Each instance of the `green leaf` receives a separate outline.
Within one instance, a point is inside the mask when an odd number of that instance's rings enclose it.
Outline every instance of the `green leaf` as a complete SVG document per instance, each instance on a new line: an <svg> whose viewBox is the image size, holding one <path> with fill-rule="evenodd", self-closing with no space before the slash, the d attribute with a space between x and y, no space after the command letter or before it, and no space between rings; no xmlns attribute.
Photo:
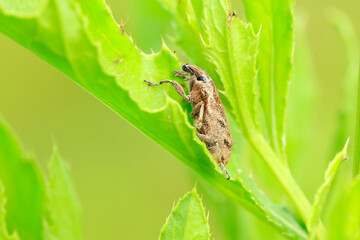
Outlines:
<svg viewBox="0 0 360 240"><path fill-rule="evenodd" d="M340 199L332 210L330 217L329 231L328 238L330 240L339 240L337 239L346 240L359 240L360 238L360 182L360 177L358 176L353 179L351 186L343 192Z"/></svg>
<svg viewBox="0 0 360 240"><path fill-rule="evenodd" d="M315 237L317 226L320 220L321 214L325 205L326 199L339 168L341 163L348 158L347 155L347 148L349 140L348 139L342 151L338 153L335 157L330 163L325 173L324 182L320 187L317 192L315 196L314 204L313 205L312 216L308 224L308 228L310 233L310 239L315 239Z"/></svg>
<svg viewBox="0 0 360 240"><path fill-rule="evenodd" d="M262 106L264 110L269 134L273 147L279 155L285 158L285 116L287 105L288 88L292 66L293 58L293 0L260 0L256 1L250 0L243 0L245 11L248 21L252 23L255 30L260 32L260 50L258 56L258 64L259 72L258 76L260 88L260 98Z"/></svg>
<svg viewBox="0 0 360 240"><path fill-rule="evenodd" d="M18 240L19 238L17 232L15 232L11 235L8 234L8 232L6 224L6 217L5 219L6 213L6 209L5 205L6 203L5 190L4 186L1 181L0 184L0 239L5 240Z"/></svg>
<svg viewBox="0 0 360 240"><path fill-rule="evenodd" d="M239 18L229 15L230 9L225 5L224 1L209 0L205 6L205 12L204 21L206 25L206 30L209 43L208 46L208 57L214 64L224 86L226 96L234 112L237 121L242 130L245 137L252 143L252 135L257 132L257 126L255 110L255 106L256 98L254 90L254 85L256 76L255 61L258 48L258 38L254 33L251 25L243 23Z"/></svg>
<svg viewBox="0 0 360 240"><path fill-rule="evenodd" d="M331 23L338 33L342 42L345 54L344 59L344 64L343 68L344 70L342 83L341 96L342 101L338 110L337 117L338 118L337 125L337 131L335 137L335 149L340 148L343 142L349 137L354 138L355 136L355 132L359 122L356 122L356 106L359 106L358 102L356 99L356 91L358 82L359 70L359 49L360 49L353 24L346 14L336 9L331 9L327 11L327 20ZM357 152L359 148L354 146L354 154L357 154L354 158L354 175L358 172L359 164L359 159ZM359 144L357 138L355 138L355 144Z"/></svg>
<svg viewBox="0 0 360 240"><path fill-rule="evenodd" d="M165 224L162 229L159 239L163 240L172 239L170 240L190 239L194 239L205 240L210 239L210 231L208 221L205 212L205 210L198 195L195 189L194 190L186 194L183 198L179 200L177 204L167 219Z"/></svg>
<svg viewBox="0 0 360 240"><path fill-rule="evenodd" d="M80 220L80 204L77 198L75 191L71 182L68 169L56 150L55 149L50 165L50 180L46 188L46 194L47 196L45 204L46 210L46 215L44 231L44 239L50 240L51 239L66 239L71 240L82 239Z"/></svg>
<svg viewBox="0 0 360 240"><path fill-rule="evenodd" d="M259 129L256 116L257 96L254 89L257 72L256 67L256 58L259 48L259 36L255 34L251 24L245 24L236 16L232 14L229 6L225 4L225 1L208 0L205 5L204 22L205 22L208 41L209 58L214 64L222 82L225 90L225 95L230 103L233 114L245 137L256 151L265 161L281 183L285 190L304 220L308 218L308 209L310 209L310 204L297 185L289 172L280 161L278 157L267 143Z"/></svg>
<svg viewBox="0 0 360 240"><path fill-rule="evenodd" d="M0 119L0 179L6 190L6 196L7 200L6 205L7 212L6 217L6 221L9 233L16 231L21 239L42 239L42 218L44 194L43 181L34 163L23 155L19 145L14 137L4 123Z"/></svg>
<svg viewBox="0 0 360 240"><path fill-rule="evenodd" d="M301 14L297 14L295 20L295 44L294 69L291 80L291 86L289 90L289 98L287 120L287 147L286 145L287 155L293 172L301 172L305 173L307 169L303 167L307 163L312 164L313 159L309 157L315 155L311 146L315 145L315 139L313 136L313 127L314 115L316 111L315 107L319 96L315 83L317 79L316 79L312 53L309 45L307 31L308 27L308 17L303 13ZM343 146L339 146L338 150Z"/></svg>
<svg viewBox="0 0 360 240"><path fill-rule="evenodd" d="M174 45L174 48L178 50L178 57L185 62L190 62L206 70L214 81L218 89L223 89L222 83L220 80L213 62L209 61L206 51L207 52L208 39L206 29L206 22L204 22L204 10L206 10L206 1L200 0L186 0L182 1L158 0L163 6L173 17L169 20L173 22L172 26L173 26L172 34L168 37Z"/></svg>
<svg viewBox="0 0 360 240"><path fill-rule="evenodd" d="M194 128L189 124L189 114L184 111L188 105L184 103L171 86L154 88L149 88L142 80L158 81L164 79L174 79L172 72L180 67L173 53L165 45L160 53L148 55L141 53L133 44L131 39L126 35L122 34L104 2L99 0L47 0L37 9L30 11L18 11L14 12L5 7L0 8L0 30L53 65L102 101L108 106L176 157L202 177L215 188L236 203L246 207L250 211L269 223L282 233L300 238L305 238L306 234L293 218L282 208L274 204L258 190L254 190L251 181L239 179L228 182L222 174L220 169L203 144L196 136ZM235 34L244 32L245 36L251 39L255 37L250 27L235 19L230 34L241 39ZM236 96L246 100L243 106L252 105L251 87L253 83L251 78L246 78L243 83L246 96ZM252 131L255 127L251 109L240 109L247 114L245 123L249 123ZM247 69L255 71L252 66L242 66L236 70L242 74L253 76L252 73L240 72ZM291 182L286 177L288 173L284 169L278 172L279 176L284 176L284 183ZM293 184L287 189L295 192L294 199L301 199ZM9 5L14 5L18 3L8 0L1 0ZM235 157L231 157L230 162L239 161ZM258 136L251 142L258 144ZM237 169L230 173L235 177ZM227 24L226 13L223 20ZM241 63L240 59L235 59L237 63ZM245 52L241 57L248 57ZM246 51L242 47L239 51ZM272 150L266 149L266 153Z"/></svg>

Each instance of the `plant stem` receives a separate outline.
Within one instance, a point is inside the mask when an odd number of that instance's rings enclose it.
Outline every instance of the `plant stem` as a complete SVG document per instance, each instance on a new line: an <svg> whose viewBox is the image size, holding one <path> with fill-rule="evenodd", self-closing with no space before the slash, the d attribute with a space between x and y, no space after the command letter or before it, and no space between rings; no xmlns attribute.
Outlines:
<svg viewBox="0 0 360 240"><path fill-rule="evenodd" d="M358 82L357 101L357 111L356 116L355 135L354 149L353 160L353 176L355 177L359 174L360 162L360 150L359 146L360 136L360 75L359 73Z"/></svg>
<svg viewBox="0 0 360 240"><path fill-rule="evenodd" d="M308 223L311 217L312 211L312 207L310 203L296 182L291 174L289 169L282 163L264 138L261 134L252 134L252 145L260 155L267 163L283 187L290 200L292 201L297 211L305 223ZM317 234L318 239L325 239L326 232L324 226L320 223Z"/></svg>

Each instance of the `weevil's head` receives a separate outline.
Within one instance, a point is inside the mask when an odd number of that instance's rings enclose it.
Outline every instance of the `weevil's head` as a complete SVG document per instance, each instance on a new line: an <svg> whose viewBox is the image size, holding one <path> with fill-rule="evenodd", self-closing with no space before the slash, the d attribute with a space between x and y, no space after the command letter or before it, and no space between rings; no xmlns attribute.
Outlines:
<svg viewBox="0 0 360 240"><path fill-rule="evenodd" d="M195 74L196 80L196 82L201 82L206 83L210 81L211 79L205 70L202 69L194 65L190 64L186 64L182 66L183 71L190 73L193 77Z"/></svg>
<svg viewBox="0 0 360 240"><path fill-rule="evenodd" d="M191 67L191 65L190 64L186 64L182 66L182 70L189 73L193 73Z"/></svg>
<svg viewBox="0 0 360 240"><path fill-rule="evenodd" d="M202 87L207 87L208 85L212 86L213 84L213 82L210 77L206 71L194 65L190 64L184 64L182 68L184 72L190 73L190 74L192 77L190 82L189 83L190 92L196 85L200 85Z"/></svg>

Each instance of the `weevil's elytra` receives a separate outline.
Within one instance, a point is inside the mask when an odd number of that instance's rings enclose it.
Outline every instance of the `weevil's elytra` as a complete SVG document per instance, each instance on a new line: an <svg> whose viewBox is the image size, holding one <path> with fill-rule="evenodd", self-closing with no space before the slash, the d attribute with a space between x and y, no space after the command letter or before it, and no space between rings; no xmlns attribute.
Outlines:
<svg viewBox="0 0 360 240"><path fill-rule="evenodd" d="M226 115L215 84L206 71L194 65L186 64L182 66L182 70L174 71L174 75L180 77L184 78L185 81L189 81L190 94L186 95L181 85L175 81L171 80L165 80L155 83L145 80L149 86L157 86L166 83L171 83L175 89L184 99L192 104L192 109L191 116L194 120L194 127L196 127L198 137L205 143L207 148L216 160L223 171L230 180L230 176L225 167L228 162L231 155L232 147L232 142L231 133Z"/></svg>

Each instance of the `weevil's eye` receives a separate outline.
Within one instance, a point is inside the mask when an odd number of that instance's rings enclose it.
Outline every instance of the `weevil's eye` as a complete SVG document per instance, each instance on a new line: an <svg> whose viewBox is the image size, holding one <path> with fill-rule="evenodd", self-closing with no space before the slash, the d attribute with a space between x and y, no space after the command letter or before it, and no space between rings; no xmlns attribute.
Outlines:
<svg viewBox="0 0 360 240"><path fill-rule="evenodd" d="M201 76L196 79L199 81L201 81L206 82L207 80L208 79L204 76Z"/></svg>
<svg viewBox="0 0 360 240"><path fill-rule="evenodd" d="M182 70L186 72L190 73L190 71L186 64L184 66L183 64Z"/></svg>

